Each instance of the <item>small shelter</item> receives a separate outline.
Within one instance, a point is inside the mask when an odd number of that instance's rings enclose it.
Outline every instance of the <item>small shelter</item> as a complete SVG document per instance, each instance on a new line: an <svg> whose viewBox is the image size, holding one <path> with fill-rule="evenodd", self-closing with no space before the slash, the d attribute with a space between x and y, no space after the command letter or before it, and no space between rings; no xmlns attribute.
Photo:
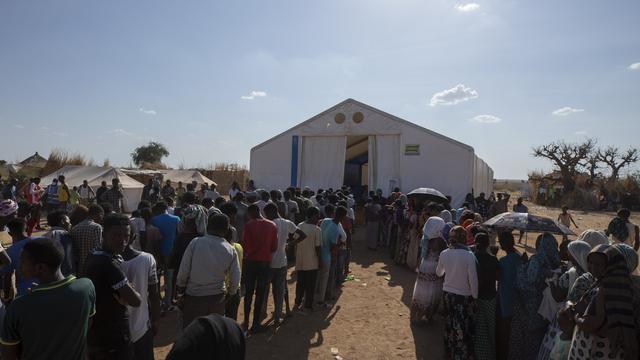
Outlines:
<svg viewBox="0 0 640 360"><path fill-rule="evenodd" d="M95 190L100 186L102 181L105 181L110 188L111 186L111 181L115 178L119 179L124 191L123 207L126 212L130 212L136 209L141 198L144 185L127 175L119 169L112 167L82 166L73 165L67 165L62 168L42 178L41 183L44 186L51 184L54 178L56 178L60 175L64 175L66 183L70 187L82 185L83 181L87 180L89 185Z"/></svg>

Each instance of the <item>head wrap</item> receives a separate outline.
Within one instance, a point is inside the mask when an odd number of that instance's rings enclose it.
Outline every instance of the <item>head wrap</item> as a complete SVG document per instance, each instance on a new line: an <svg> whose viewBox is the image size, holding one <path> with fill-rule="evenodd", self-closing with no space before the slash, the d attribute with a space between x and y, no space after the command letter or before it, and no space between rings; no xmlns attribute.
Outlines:
<svg viewBox="0 0 640 360"><path fill-rule="evenodd" d="M536 249L536 255L540 257L542 263L550 269L555 269L559 267L560 261L559 251L557 242L554 236L548 233L540 235L539 243Z"/></svg>
<svg viewBox="0 0 640 360"><path fill-rule="evenodd" d="M581 233L577 240L580 240L586 242L593 248L603 244L608 244L609 241L606 235L601 231L589 229Z"/></svg>
<svg viewBox="0 0 640 360"><path fill-rule="evenodd" d="M427 239L442 238L442 231L445 226L445 222L442 218L438 217L430 217L425 223L423 230L424 235Z"/></svg>
<svg viewBox="0 0 640 360"><path fill-rule="evenodd" d="M579 240L575 240L568 243L568 251L579 266L583 272L588 272L588 268L587 263L588 265L587 257L591 250L591 246L587 242Z"/></svg>
<svg viewBox="0 0 640 360"><path fill-rule="evenodd" d="M632 247L627 244L623 243L618 243L613 245L623 256L628 267L629 273L633 273L636 268L637 268L639 259L638 258L638 254Z"/></svg>
<svg viewBox="0 0 640 360"><path fill-rule="evenodd" d="M233 320L216 314L198 318L186 327L181 337L174 343L173 347L167 357L167 360L187 359L223 359L236 360L245 359L245 339L241 329Z"/></svg>
<svg viewBox="0 0 640 360"><path fill-rule="evenodd" d="M0 217L6 217L11 215L17 212L18 206L16 202L10 199L8 199L0 202Z"/></svg>
<svg viewBox="0 0 640 360"><path fill-rule="evenodd" d="M443 219L445 223L453 222L452 221L452 215L448 210L444 210L440 212L439 217Z"/></svg>

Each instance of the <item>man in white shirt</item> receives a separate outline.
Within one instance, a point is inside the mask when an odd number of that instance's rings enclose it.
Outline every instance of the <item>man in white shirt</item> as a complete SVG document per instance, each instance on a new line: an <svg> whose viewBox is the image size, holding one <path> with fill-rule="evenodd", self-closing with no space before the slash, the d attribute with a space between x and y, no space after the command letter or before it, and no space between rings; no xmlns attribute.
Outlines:
<svg viewBox="0 0 640 360"><path fill-rule="evenodd" d="M131 337L134 347L135 360L154 360L153 342L153 338L157 331L160 314L160 298L158 290L158 280L156 268L156 262L153 256L149 253L134 250L129 243L122 255L124 260L122 267L128 279L135 289L139 292L141 299L141 305L136 308L127 306L129 317L129 326Z"/></svg>
<svg viewBox="0 0 640 360"><path fill-rule="evenodd" d="M270 266L270 283L273 289L273 294L275 311L274 316L274 325L278 328L282 314L282 305L285 296L289 297L286 290L287 261L286 250L287 242L292 242L294 239L294 235L297 235L297 242L302 240L308 236L292 222L279 216L277 207L274 203L270 203L265 206L264 211L267 218L276 224L278 232L278 246L276 252L272 254L272 260ZM265 305L267 298L265 296ZM288 305L288 298L286 302ZM287 305L287 312L289 311Z"/></svg>
<svg viewBox="0 0 640 360"><path fill-rule="evenodd" d="M95 199L96 195L93 189L88 185L88 181L87 180L83 180L83 184L78 188L78 192L80 199L80 203L85 206L89 206L89 205L93 199Z"/></svg>
<svg viewBox="0 0 640 360"><path fill-rule="evenodd" d="M478 283L476 258L465 245L467 234L465 228L456 225L450 232L449 241L451 247L441 252L436 270L436 276L444 276L443 291L443 303L446 316L446 329L444 337L446 346L446 352L455 358L473 358L474 350L472 335L474 325L472 321L474 313L473 300L478 298Z"/></svg>
<svg viewBox="0 0 640 360"><path fill-rule="evenodd" d="M229 220L227 216L222 214L209 216L207 230L207 235L193 239L188 245L182 258L176 284L179 301L183 312L183 329L187 326L196 318L214 313L224 315L226 295L232 296L237 292L240 281L240 269L235 248L223 238L229 230ZM229 288L226 288L225 280L228 274L230 277Z"/></svg>
<svg viewBox="0 0 640 360"><path fill-rule="evenodd" d="M220 197L219 191L218 193L216 190L216 186L215 184L211 184L208 188L205 189L204 194L204 198L208 198L214 201Z"/></svg>

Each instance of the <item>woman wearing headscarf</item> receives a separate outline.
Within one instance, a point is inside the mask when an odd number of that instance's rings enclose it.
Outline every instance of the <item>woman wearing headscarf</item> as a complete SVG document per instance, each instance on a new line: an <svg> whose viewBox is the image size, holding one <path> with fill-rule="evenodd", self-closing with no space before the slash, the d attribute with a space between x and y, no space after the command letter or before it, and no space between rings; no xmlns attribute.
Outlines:
<svg viewBox="0 0 640 360"><path fill-rule="evenodd" d="M586 308L583 312L578 310L575 318L576 326L571 346L569 359L573 360L584 359L611 359L638 360L638 339L636 319L634 317L634 296L630 274L633 270L622 252L627 252L618 246L601 245L592 250L588 257L591 274L598 280L580 300L576 307L586 304Z"/></svg>
<svg viewBox="0 0 640 360"><path fill-rule="evenodd" d="M590 229L583 231L580 235L577 240L585 241L590 245L592 249L600 245L609 243L608 237L606 235L603 231L593 230L594 229Z"/></svg>
<svg viewBox="0 0 640 360"><path fill-rule="evenodd" d="M446 223L452 222L452 215L450 211L446 210L442 210L439 215L439 217L443 219L445 222Z"/></svg>
<svg viewBox="0 0 640 360"><path fill-rule="evenodd" d="M457 360L475 359L474 342L474 332L475 301L478 297L478 282L476 257L465 247L466 232L461 226L455 226L450 233L450 247L441 253L436 270L437 276L444 276L443 289L443 303L446 316L444 340L445 344L446 358Z"/></svg>
<svg viewBox="0 0 640 360"><path fill-rule="evenodd" d="M571 293L572 299L579 298L591 286L592 282L587 278L580 277L585 273L588 274L587 257L591 250L591 246L585 242L580 240L576 240L568 243L568 252L570 260L573 265L570 269L560 276L557 283L550 283L552 293L556 301L561 302L561 308L565 306L564 300L567 300L567 295ZM549 326L538 353L538 360L556 359L567 359L571 341L567 334L562 333L556 316ZM577 279L583 279L579 283Z"/></svg>
<svg viewBox="0 0 640 360"><path fill-rule="evenodd" d="M516 278L516 287L517 291L511 330L509 348L509 359L527 360L536 358L542 341L545 335L548 323L538 312L543 299L543 291L547 285L545 281L552 271L558 268L560 264L559 250L555 237L548 233L538 236L536 247L536 254L532 255L528 262L523 264L518 268Z"/></svg>
<svg viewBox="0 0 640 360"><path fill-rule="evenodd" d="M411 309L411 321L415 324L420 323L424 317L428 323L431 321L439 306L442 295L442 289L443 279L436 275L436 269L440 254L447 246L445 241L442 236L442 231L445 226L444 220L438 217L431 217L426 222L424 228L424 234L421 243L422 252L421 255L421 262L418 271L413 293Z"/></svg>
<svg viewBox="0 0 640 360"><path fill-rule="evenodd" d="M633 295L633 301L634 315L636 330L636 334L638 338L638 343L640 344L640 327L640 276L636 275L638 270L639 256L635 249L627 244L615 244L614 246L622 253L625 258L630 274L631 284Z"/></svg>
<svg viewBox="0 0 640 360"><path fill-rule="evenodd" d="M408 230L409 241L406 259L407 266L411 269L416 269L419 264L419 259L420 255L419 250L419 245L421 237L420 232L422 228L419 225L419 220L422 210L422 206L413 199L411 199L409 203L408 222L409 232Z"/></svg>

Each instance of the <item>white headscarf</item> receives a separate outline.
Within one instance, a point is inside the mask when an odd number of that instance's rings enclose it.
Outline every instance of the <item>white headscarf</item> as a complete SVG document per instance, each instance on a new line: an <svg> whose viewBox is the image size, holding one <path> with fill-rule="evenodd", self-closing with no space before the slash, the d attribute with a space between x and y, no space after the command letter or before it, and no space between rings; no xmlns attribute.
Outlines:
<svg viewBox="0 0 640 360"><path fill-rule="evenodd" d="M607 237L604 232L592 229L588 229L581 233L578 239L587 243L591 246L592 249L599 245L606 244L610 243Z"/></svg>
<svg viewBox="0 0 640 360"><path fill-rule="evenodd" d="M439 217L443 219L445 223L453 222L452 221L452 213L447 210L443 210L439 215Z"/></svg>
<svg viewBox="0 0 640 360"><path fill-rule="evenodd" d="M578 264L584 272L588 272L587 264L588 264L587 258L592 248L589 243L581 240L571 241L568 245L568 251Z"/></svg>
<svg viewBox="0 0 640 360"><path fill-rule="evenodd" d="M445 226L445 222L442 218L438 217L430 217L425 223L423 230L424 235L427 239L442 238L442 231Z"/></svg>

